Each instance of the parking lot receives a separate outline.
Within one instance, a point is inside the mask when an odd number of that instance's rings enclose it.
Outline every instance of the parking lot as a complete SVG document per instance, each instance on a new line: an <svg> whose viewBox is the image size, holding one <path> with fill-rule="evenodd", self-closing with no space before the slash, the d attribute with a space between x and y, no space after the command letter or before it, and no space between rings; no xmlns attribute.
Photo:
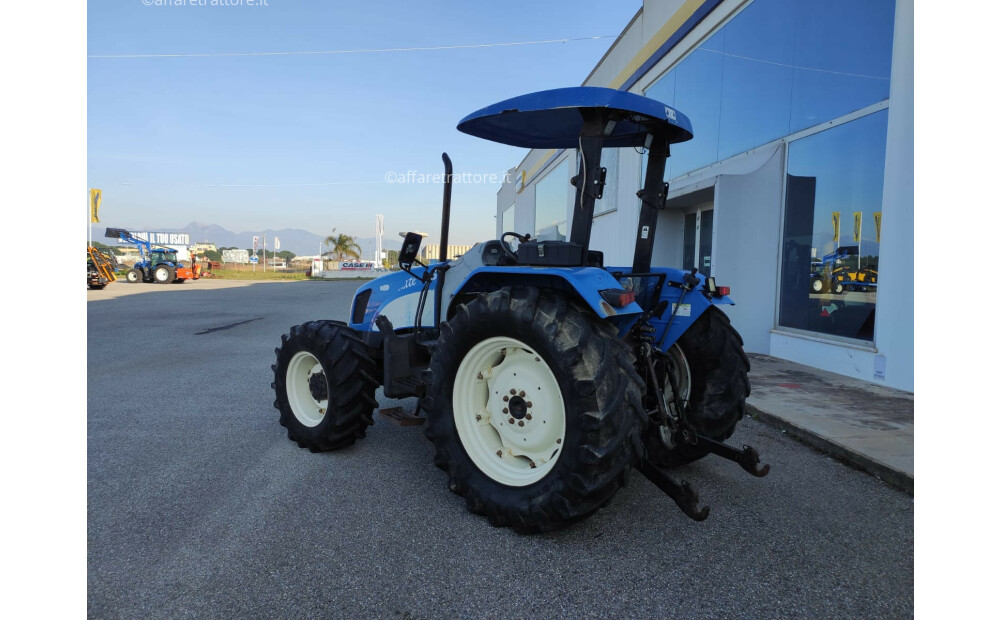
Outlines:
<svg viewBox="0 0 1000 620"><path fill-rule="evenodd" d="M666 617L689 618L899 618L913 616L914 499L800 444L754 419L742 423L731 443L755 445L772 472L756 480L731 463L710 457L679 470L713 510L705 522L690 521L661 491L636 472L609 506L583 522L552 534L521 536L466 511L463 500L447 491L445 475L433 465L422 427L399 427L379 415L363 441L340 452L313 454L291 443L278 423L271 386L274 349L289 326L313 319L346 319L357 281L248 282L203 280L170 286L118 283L87 293L88 376L87 449L88 616L106 618L264 617L385 618L555 618ZM414 401L391 401L379 395L380 405L414 407Z"/></svg>

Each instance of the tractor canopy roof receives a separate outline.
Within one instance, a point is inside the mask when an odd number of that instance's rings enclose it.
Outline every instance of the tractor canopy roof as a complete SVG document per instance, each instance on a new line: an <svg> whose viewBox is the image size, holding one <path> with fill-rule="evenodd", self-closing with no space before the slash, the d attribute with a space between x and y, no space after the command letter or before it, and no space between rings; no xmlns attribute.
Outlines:
<svg viewBox="0 0 1000 620"><path fill-rule="evenodd" d="M655 100L629 92L597 87L573 87L536 92L516 97L488 106L465 117L458 125L459 130L470 135L513 146L529 148L577 148L583 127L585 114L595 112L603 113L609 121L604 137L603 147L640 147L646 145L648 136L665 133L669 143L683 142L693 137L690 120L683 114Z"/></svg>

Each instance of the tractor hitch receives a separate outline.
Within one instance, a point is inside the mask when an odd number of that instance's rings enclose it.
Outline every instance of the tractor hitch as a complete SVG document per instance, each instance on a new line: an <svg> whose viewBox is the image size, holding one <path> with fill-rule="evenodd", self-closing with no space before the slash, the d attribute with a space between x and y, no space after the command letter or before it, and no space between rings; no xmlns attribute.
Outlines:
<svg viewBox="0 0 1000 620"><path fill-rule="evenodd" d="M647 459L641 459L637 469L649 480L668 495L687 516L696 521L703 521L708 517L710 510L709 506L699 507L699 493L686 481L678 481L668 474L666 470L656 465Z"/></svg>
<svg viewBox="0 0 1000 620"><path fill-rule="evenodd" d="M744 445L742 450L715 440L696 434L697 444L707 451L739 464L745 471L757 477L762 478L768 474L770 468L769 464L760 465L760 455L752 446Z"/></svg>

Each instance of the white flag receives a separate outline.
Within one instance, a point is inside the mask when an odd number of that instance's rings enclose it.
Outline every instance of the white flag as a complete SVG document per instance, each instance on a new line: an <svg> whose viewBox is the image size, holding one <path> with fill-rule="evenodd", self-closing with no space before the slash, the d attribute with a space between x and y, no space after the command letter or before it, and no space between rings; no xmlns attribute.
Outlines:
<svg viewBox="0 0 1000 620"><path fill-rule="evenodd" d="M279 239L276 235L274 238L274 250L276 251L280 249L280 244Z"/></svg>
<svg viewBox="0 0 1000 620"><path fill-rule="evenodd" d="M256 253L258 245L259 237L257 236L253 236L253 249L254 253Z"/></svg>

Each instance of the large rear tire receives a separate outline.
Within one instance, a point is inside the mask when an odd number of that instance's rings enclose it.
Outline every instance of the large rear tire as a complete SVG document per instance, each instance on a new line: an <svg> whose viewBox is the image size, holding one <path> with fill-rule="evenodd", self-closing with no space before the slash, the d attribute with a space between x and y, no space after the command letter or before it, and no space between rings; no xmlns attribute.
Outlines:
<svg viewBox="0 0 1000 620"><path fill-rule="evenodd" d="M717 441L723 441L731 436L746 410L745 402L750 393L748 374L751 365L742 348L744 342L723 311L710 306L667 352L666 372L672 373L682 400L689 402L688 421L701 434ZM664 442L660 427L651 426L643 438L650 459L666 467L675 467L695 461L709 453L702 447L681 444L670 450ZM665 390L671 385L665 374L660 378Z"/></svg>
<svg viewBox="0 0 1000 620"><path fill-rule="evenodd" d="M154 282L160 284L168 284L173 282L176 277L176 272L175 268L165 265L159 265L154 269L153 276Z"/></svg>
<svg viewBox="0 0 1000 620"><path fill-rule="evenodd" d="M287 428L289 439L314 452L333 450L349 446L365 436L367 427L373 424L372 413L377 404L375 393L378 383L375 377L375 363L364 344L351 328L339 321L313 321L291 328L288 334L282 336L282 347L274 349L278 360L272 367L274 374L275 406L280 412L279 424Z"/></svg>
<svg viewBox="0 0 1000 620"><path fill-rule="evenodd" d="M617 336L616 328L568 302L561 293L518 286L481 295L458 307L453 317L442 325L439 341L431 361L432 383L425 404L428 420L427 435L435 447L435 464L448 473L450 490L465 498L471 512L486 515L493 526L510 526L520 532L547 531L587 516L607 504L627 482L630 470L642 454L641 435L646 419L632 353Z"/></svg>

